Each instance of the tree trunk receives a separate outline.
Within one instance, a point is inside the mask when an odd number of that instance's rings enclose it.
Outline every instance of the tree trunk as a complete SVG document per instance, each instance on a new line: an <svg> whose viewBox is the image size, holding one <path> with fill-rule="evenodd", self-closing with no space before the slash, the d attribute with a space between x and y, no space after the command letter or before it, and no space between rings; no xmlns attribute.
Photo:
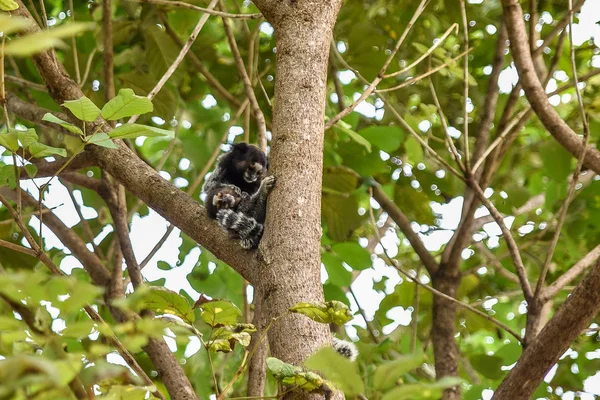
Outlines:
<svg viewBox="0 0 600 400"><path fill-rule="evenodd" d="M433 296L433 309L431 338L433 346L435 363L436 377L438 380L447 376L458 376L458 369L459 351L454 337L455 333L454 329L456 318L456 303L450 301L439 296ZM449 275L447 266L441 265L438 273L432 276L432 284L434 288L450 296L455 297L460 281L460 276ZM445 400L460 400L460 387L456 386L445 390L442 399Z"/></svg>
<svg viewBox="0 0 600 400"><path fill-rule="evenodd" d="M263 296L263 304L267 320L282 314L291 306L301 301L323 301L323 291L320 279L321 199L324 119L328 58L331 35L341 1L294 0L290 1L259 1L255 2L275 29L277 50L277 66L273 123L273 139L271 144L270 171L277 179L277 184L269 198L266 227L260 248L263 255L262 275L256 282ZM330 343L329 325L316 323L302 315L290 315L274 324L269 333L269 342L272 356L297 365L321 347Z"/></svg>

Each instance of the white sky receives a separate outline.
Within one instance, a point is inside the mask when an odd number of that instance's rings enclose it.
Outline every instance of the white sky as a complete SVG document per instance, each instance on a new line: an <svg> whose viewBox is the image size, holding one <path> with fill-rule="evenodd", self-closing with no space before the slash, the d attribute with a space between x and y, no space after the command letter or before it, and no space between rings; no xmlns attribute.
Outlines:
<svg viewBox="0 0 600 400"><path fill-rule="evenodd" d="M175 229L169 238L144 269L143 274L146 279L151 281L161 278L166 278L165 286L174 291L184 290L194 299L200 294L191 288L186 278L196 264L200 253L199 249L192 250L182 265L169 271L162 271L157 268L157 262L162 260L175 267L181 242L179 229ZM381 259L377 259L373 268L361 272L351 286L368 318L371 319L384 295L373 290L373 282L378 281L384 276L389 278L386 284L386 293L392 293L396 284L402 280L396 270L386 265ZM167 223L163 218L151 210L149 215L142 218L135 216L131 226L131 237L137 260L142 261L166 231ZM449 230L437 231L427 236L420 235L429 250L437 251L448 241L459 220L462 198L457 198L446 204L431 203L432 209L443 217L441 228ZM596 24L600 19L600 0L587 0L583 7L574 27L574 42L578 45L592 38L600 44L600 26ZM78 223L78 217L65 188L55 179L50 186L46 206L55 207L54 212L69 227ZM406 326L410 323L411 311L396 306L387 315L396 322L384 328L384 333L389 333L400 325ZM516 80L516 71L510 67L501 73L499 85L502 93L510 92ZM582 399L592 399L594 394L600 395L600 373L586 381L585 390L589 394L579 393ZM356 108L357 112L378 120L382 119L384 111L364 102ZM396 255L399 241L395 234L388 232L383 239L383 244L392 256ZM68 256L62 262L60 267L68 273L74 268L81 268L81 264L72 256ZM498 242L500 233L499 227L493 223L485 226L486 233L490 236L492 245ZM48 246L63 249L62 243L46 228L44 234ZM354 73L341 71L339 76L342 82L348 82L354 78ZM37 191L31 181L23 181L22 186L35 196ZM83 207L84 218L96 218L95 209ZM554 105L572 100L568 96L556 97L550 100ZM558 71L554 77L560 81L566 81L571 73ZM198 341L193 341L186 353L193 354L198 348ZM364 320L358 315L349 325L355 324L364 327ZM557 87L557 82L553 79L547 88L550 93ZM552 22L550 14L545 13L541 16L547 24ZM600 67L600 55L593 58L593 66ZM232 136L241 133L241 127L232 127ZM348 335L354 336L356 331L353 327L347 326ZM575 395L571 392L563 395L564 399L573 399ZM483 392L483 399L491 398L492 391ZM37 231L39 222L33 218L31 224ZM98 243L110 230L105 230L97 239ZM488 214L486 210L479 210L477 216ZM10 157L4 157L3 161L8 164L12 162ZM326 271L322 268L322 281L326 280ZM206 106L212 106L215 99L210 99ZM81 204L81 195L77 191L76 196ZM44 183L47 179L38 179L38 184ZM375 253L383 253L379 245ZM263 30L268 32L270 27L266 24ZM468 1L472 4L479 4L481 1ZM514 219L510 218L506 222L511 225ZM419 225L415 224L415 231L419 232ZM430 125L424 124L424 130L428 129ZM552 370L547 378L554 374ZM469 256L468 251L462 255ZM353 312L358 311L354 305ZM600 353L594 356L600 358Z"/></svg>

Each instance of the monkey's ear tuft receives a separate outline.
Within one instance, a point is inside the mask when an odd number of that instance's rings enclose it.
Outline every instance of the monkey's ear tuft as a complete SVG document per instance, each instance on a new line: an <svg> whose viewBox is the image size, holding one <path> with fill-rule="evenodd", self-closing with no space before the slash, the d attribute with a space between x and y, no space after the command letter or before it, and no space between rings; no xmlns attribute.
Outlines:
<svg viewBox="0 0 600 400"><path fill-rule="evenodd" d="M237 150L243 153L247 152L249 145L245 142L238 142L240 143L235 143L232 145L233 149Z"/></svg>

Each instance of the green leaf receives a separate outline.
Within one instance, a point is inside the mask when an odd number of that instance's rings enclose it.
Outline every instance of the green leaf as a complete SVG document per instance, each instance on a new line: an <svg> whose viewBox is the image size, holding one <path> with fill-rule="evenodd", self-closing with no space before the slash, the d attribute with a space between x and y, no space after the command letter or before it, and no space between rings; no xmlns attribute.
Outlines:
<svg viewBox="0 0 600 400"><path fill-rule="evenodd" d="M232 325L236 323L238 319L242 314L238 307L228 300L212 300L204 303L200 306L202 307L201 317L203 321L213 328L222 325Z"/></svg>
<svg viewBox="0 0 600 400"><path fill-rule="evenodd" d="M363 382L357 370L357 364L349 360L335 351L332 347L324 347L309 357L304 364L307 368L314 370L318 370L321 375L331 382L348 396L354 396L365 391Z"/></svg>
<svg viewBox="0 0 600 400"><path fill-rule="evenodd" d="M564 182L571 173L572 169L571 165L574 159L574 157L559 144L553 140L549 140L540 147L539 154L543 162L546 175L552 180L556 182Z"/></svg>
<svg viewBox="0 0 600 400"><path fill-rule="evenodd" d="M517 361L520 357L522 352L522 347L518 343L514 342L513 343L509 343L505 345L496 351L494 355L501 357L505 366L511 365Z"/></svg>
<svg viewBox="0 0 600 400"><path fill-rule="evenodd" d="M368 251L363 248L356 242L346 242L332 245L332 251L338 255L345 263L349 265L355 270L363 270L372 267L371 257Z"/></svg>
<svg viewBox="0 0 600 400"><path fill-rule="evenodd" d="M329 193L324 193L322 197L321 208L322 206L322 215L328 229L328 233L332 240L337 241L343 241L347 240L355 229L361 226L366 216L360 216L358 213L358 203L355 197Z"/></svg>
<svg viewBox="0 0 600 400"><path fill-rule="evenodd" d="M480 373L484 376L491 379L497 379L503 376L506 373L500 369L504 364L503 358L497 355L476 354L470 357L469 360L474 368Z"/></svg>
<svg viewBox="0 0 600 400"><path fill-rule="evenodd" d="M396 126L381 126L373 125L359 131L358 134L359 134L371 143L375 145L385 152L390 153L398 149L402 143L404 134L400 128Z"/></svg>
<svg viewBox="0 0 600 400"><path fill-rule="evenodd" d="M0 17L0 26L5 36L13 32L21 31L27 28L33 24L28 19L14 16L10 16L3 14ZM12 0L0 0L0 10L7 11L15 10L18 7L16 2ZM15 8L9 9L13 4Z"/></svg>
<svg viewBox="0 0 600 400"><path fill-rule="evenodd" d="M362 136L353 130L352 130L350 125L343 121L339 121L333 125L333 129L334 128L343 133L344 133L354 141L360 145L366 148L367 152L371 153L371 143L366 139Z"/></svg>
<svg viewBox="0 0 600 400"><path fill-rule="evenodd" d="M334 323L337 325L342 325L351 320L353 317L348 307L343 303L333 300L335 301L323 302L304 302L298 303L289 309L291 312L303 314L317 322L324 323Z"/></svg>
<svg viewBox="0 0 600 400"><path fill-rule="evenodd" d="M24 131L18 130L14 130L17 134L18 139L21 144L24 148L29 148L32 144L37 143L39 139L35 129L31 128Z"/></svg>
<svg viewBox="0 0 600 400"><path fill-rule="evenodd" d="M59 27L24 36L9 42L5 45L5 54L18 57L25 57L48 49L53 47L64 46L64 42L61 41L60 38L70 37L86 30L91 30L95 28L95 23L69 23Z"/></svg>
<svg viewBox="0 0 600 400"><path fill-rule="evenodd" d="M52 147L41 143L35 142L28 147L32 157L37 157L35 158L51 156L56 154L63 157L67 157L67 151L64 149Z"/></svg>
<svg viewBox="0 0 600 400"><path fill-rule="evenodd" d="M153 111L153 106L151 101L146 97L135 95L133 89L121 89L118 94L103 106L101 113L102 117L107 120L117 120L123 118L146 113Z"/></svg>
<svg viewBox="0 0 600 400"><path fill-rule="evenodd" d="M284 362L274 357L268 357L266 363L269 370L273 375L275 379L286 385L293 385L309 392L321 390L325 390L330 391L332 387L331 383L328 382L315 373L305 371L301 368Z"/></svg>
<svg viewBox="0 0 600 400"><path fill-rule="evenodd" d="M8 150L14 153L19 149L17 130L16 132L12 128L10 132L4 132L0 133L0 146L4 147Z"/></svg>
<svg viewBox="0 0 600 400"><path fill-rule="evenodd" d="M13 165L5 165L0 167L0 186L7 186L11 188L16 188L16 177L14 167Z"/></svg>
<svg viewBox="0 0 600 400"><path fill-rule="evenodd" d="M145 297L145 301L146 307L160 314L170 314L178 316L184 321L191 324L195 321L195 315L191 305L186 298L181 295L163 287L150 287L149 293Z"/></svg>
<svg viewBox="0 0 600 400"><path fill-rule="evenodd" d="M118 127L114 128L109 134L111 138L115 139L136 138L140 136L154 137L159 136L164 136L172 138L174 137L174 132L169 130L160 129L155 127L137 124L123 124Z"/></svg>
<svg viewBox="0 0 600 400"><path fill-rule="evenodd" d="M68 131L79 135L83 137L84 135L81 129L76 126L57 117L50 113L46 113L41 120L57 124L59 125Z"/></svg>
<svg viewBox="0 0 600 400"><path fill-rule="evenodd" d="M382 400L401 400L405 399L408 400L417 399L421 400L430 399L439 399L444 389L458 385L463 382L461 379L453 377L445 377L434 383L427 383L405 384L399 386L387 392L383 395Z"/></svg>
<svg viewBox="0 0 600 400"><path fill-rule="evenodd" d="M24 166L24 168L27 174L30 178L34 178L37 173L38 169L36 165L32 164L28 164Z"/></svg>
<svg viewBox="0 0 600 400"><path fill-rule="evenodd" d="M79 339L86 337L92 333L92 329L94 328L95 324L91 319L86 321L82 321L71 323L62 331L59 333L64 337Z"/></svg>
<svg viewBox="0 0 600 400"><path fill-rule="evenodd" d="M76 100L64 101L66 102L62 104L67 108L79 119L83 121L91 122L95 121L102 111L88 98L86 96L82 96L80 99Z"/></svg>
<svg viewBox="0 0 600 400"><path fill-rule="evenodd" d="M373 385L378 389L383 390L387 390L397 385L398 378L423 364L423 353L419 352L405 356L400 356L394 360L380 364L375 371L373 377Z"/></svg>
<svg viewBox="0 0 600 400"><path fill-rule="evenodd" d="M102 147L114 149L118 149L118 145L114 143L110 137L105 133L101 132L99 132L88 138L87 143L88 144L94 144Z"/></svg>
<svg viewBox="0 0 600 400"><path fill-rule="evenodd" d="M423 159L423 150L421 144L413 137L411 136L406 139L405 144L406 152L409 159L411 161L414 163L421 162Z"/></svg>

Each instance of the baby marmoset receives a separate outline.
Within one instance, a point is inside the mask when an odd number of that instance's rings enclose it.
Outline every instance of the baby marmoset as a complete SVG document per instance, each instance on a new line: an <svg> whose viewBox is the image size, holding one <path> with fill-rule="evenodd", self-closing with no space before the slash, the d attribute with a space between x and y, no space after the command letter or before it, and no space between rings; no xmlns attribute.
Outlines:
<svg viewBox="0 0 600 400"><path fill-rule="evenodd" d="M268 195L275 184L274 176L266 177L267 161L265 154L257 147L243 143L234 144L230 152L220 157L215 170L203 187L203 191L207 192L206 205L209 218L216 219L223 228L235 238L240 240L241 246L246 249L256 248L262 236L264 223L266 215L266 203Z"/></svg>

